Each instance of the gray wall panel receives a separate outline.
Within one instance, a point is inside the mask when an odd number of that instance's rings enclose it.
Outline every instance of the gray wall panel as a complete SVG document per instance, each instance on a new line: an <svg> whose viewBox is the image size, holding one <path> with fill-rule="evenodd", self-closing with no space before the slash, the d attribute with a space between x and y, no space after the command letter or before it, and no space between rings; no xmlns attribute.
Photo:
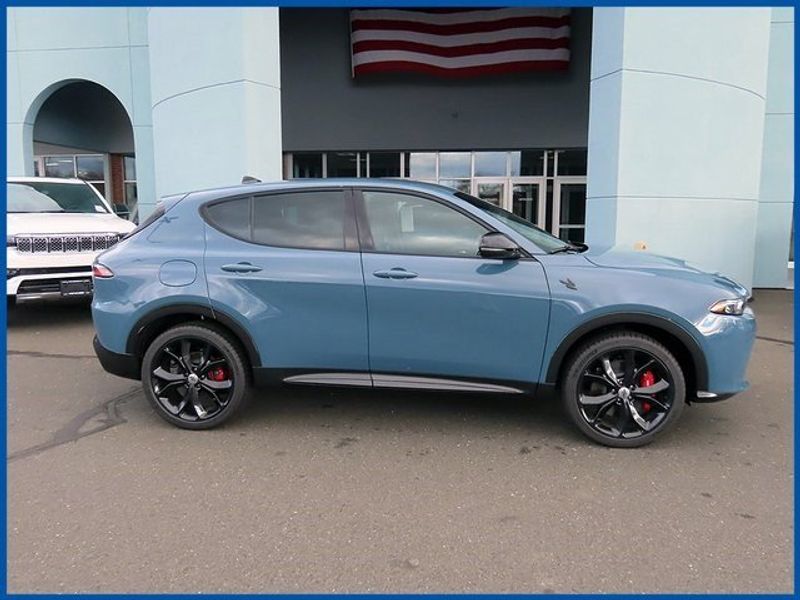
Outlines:
<svg viewBox="0 0 800 600"><path fill-rule="evenodd" d="M572 20L572 61L568 72L518 74L461 80L448 80L419 75L393 74L352 79L350 74L349 13L347 9L281 9L281 48L283 145L285 151L322 150L462 149L553 148L583 147L587 146L592 9L574 9Z"/></svg>

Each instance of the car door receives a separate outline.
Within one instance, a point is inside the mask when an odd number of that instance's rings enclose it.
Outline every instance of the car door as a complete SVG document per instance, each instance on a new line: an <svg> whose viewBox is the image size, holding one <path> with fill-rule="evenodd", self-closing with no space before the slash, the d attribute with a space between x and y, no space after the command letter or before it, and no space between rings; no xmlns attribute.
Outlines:
<svg viewBox="0 0 800 600"><path fill-rule="evenodd" d="M423 376L528 383L538 382L549 316L549 293L542 265L531 257L514 260L486 259L478 255L479 240L490 228L442 199L393 190L366 188L355 194L368 309L370 367L375 385L380 385L384 374L402 375L393 384L401 384L405 377Z"/></svg>
<svg viewBox="0 0 800 600"><path fill-rule="evenodd" d="M280 375L290 376L296 372L350 371L363 373L365 382L369 385L365 297L351 193L340 188L303 189L276 192L212 202L203 208L206 225L205 265L212 307L238 319L254 339L264 368L288 371Z"/></svg>

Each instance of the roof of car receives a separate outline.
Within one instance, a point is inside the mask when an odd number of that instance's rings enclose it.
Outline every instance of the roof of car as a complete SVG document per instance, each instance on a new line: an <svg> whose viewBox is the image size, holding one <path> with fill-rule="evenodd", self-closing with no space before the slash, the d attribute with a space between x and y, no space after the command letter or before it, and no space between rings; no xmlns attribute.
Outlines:
<svg viewBox="0 0 800 600"><path fill-rule="evenodd" d="M452 193L452 189L437 184L405 179L377 178L309 178L253 183L199 190L190 193L190 195L201 195L205 198L212 197L221 197L253 193L307 188L368 187L403 189L439 193L445 192Z"/></svg>
<svg viewBox="0 0 800 600"><path fill-rule="evenodd" d="M7 183L34 183L38 182L43 183L56 183L79 184L87 184L84 180L73 178L64 178L42 177L7 177Z"/></svg>

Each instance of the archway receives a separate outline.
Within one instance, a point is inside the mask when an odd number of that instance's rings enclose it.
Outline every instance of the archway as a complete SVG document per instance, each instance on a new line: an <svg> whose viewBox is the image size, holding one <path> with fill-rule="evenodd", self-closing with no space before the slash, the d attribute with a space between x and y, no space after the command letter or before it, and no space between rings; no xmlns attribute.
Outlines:
<svg viewBox="0 0 800 600"><path fill-rule="evenodd" d="M125 108L111 91L91 81L79 80L63 83L44 99L33 120L33 145L34 175L46 177L78 177L91 183L107 198L121 215L136 220L137 214L137 194L134 137L131 121Z"/></svg>

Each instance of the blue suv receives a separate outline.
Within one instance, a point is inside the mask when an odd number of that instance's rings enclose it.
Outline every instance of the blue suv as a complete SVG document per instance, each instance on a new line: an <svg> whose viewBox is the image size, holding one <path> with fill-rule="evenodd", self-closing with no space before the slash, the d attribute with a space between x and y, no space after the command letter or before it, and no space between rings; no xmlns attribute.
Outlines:
<svg viewBox="0 0 800 600"><path fill-rule="evenodd" d="M352 179L256 183L166 198L140 227L97 259L93 269L95 295L92 306L96 352L106 371L142 381L147 398L159 415L180 428L206 429L224 422L244 406L250 387L274 382L378 388L406 388L542 396L558 392L569 416L586 436L608 446L629 447L646 444L672 427L687 403L721 400L747 388L745 373L756 329L746 289L722 275L702 272L678 260L640 252L596 251L558 239L494 205L448 188L429 184L386 180Z"/></svg>

